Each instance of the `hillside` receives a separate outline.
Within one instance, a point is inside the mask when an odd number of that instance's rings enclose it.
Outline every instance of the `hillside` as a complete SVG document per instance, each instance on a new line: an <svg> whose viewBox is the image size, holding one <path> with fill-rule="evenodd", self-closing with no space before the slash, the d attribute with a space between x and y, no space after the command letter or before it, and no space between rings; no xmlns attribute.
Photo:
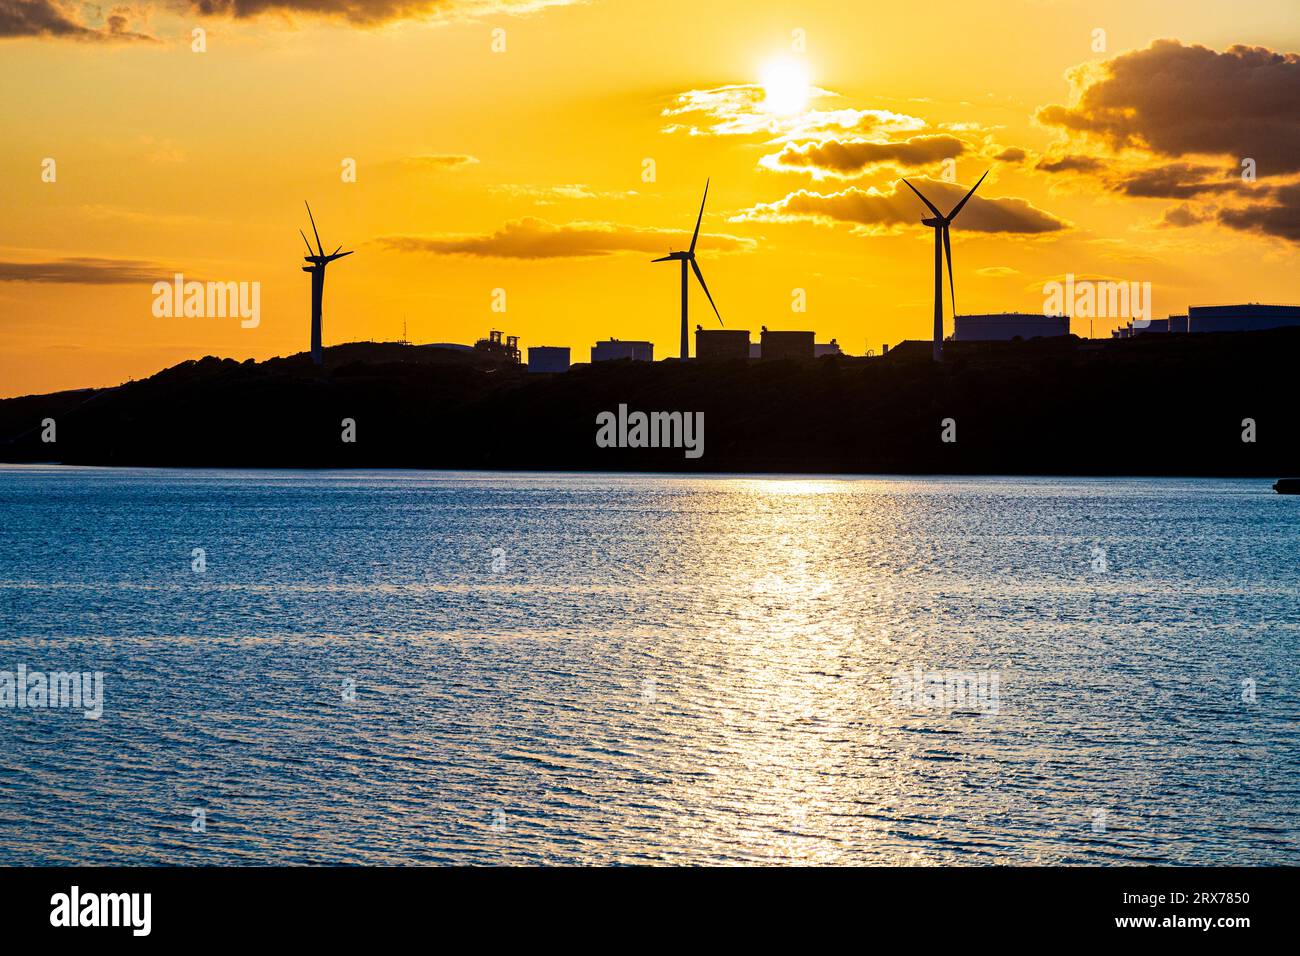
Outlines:
<svg viewBox="0 0 1300 956"><path fill-rule="evenodd" d="M122 465L304 467L391 467L755 472L1300 475L1300 437L1293 379L1300 329L1226 335L1150 336L1086 344L1074 338L951 346L942 366L928 362L928 344L877 358L825 358L811 362L645 363L612 362L576 367L563 375L530 375L520 366L498 364L472 354L418 346L355 344L330 348L320 370L301 355L255 363L204 357L115 388L0 400L0 460ZM704 412L703 457L688 460L680 449L596 447L596 415L624 404L632 410ZM57 443L42 443L40 422L48 416L57 421ZM941 420L956 420L956 442L940 442ZM1244 418L1256 420L1257 442L1241 441ZM340 440L345 417L356 420L356 442Z"/></svg>

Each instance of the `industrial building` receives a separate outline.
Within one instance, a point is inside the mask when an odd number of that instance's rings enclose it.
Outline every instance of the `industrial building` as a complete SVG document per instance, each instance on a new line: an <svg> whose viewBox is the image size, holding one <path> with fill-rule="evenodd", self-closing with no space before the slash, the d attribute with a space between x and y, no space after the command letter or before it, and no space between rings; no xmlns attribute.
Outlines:
<svg viewBox="0 0 1300 956"><path fill-rule="evenodd" d="M517 364L521 362L521 352L518 346L519 337L514 335L508 336L503 343L501 331L491 329L489 339L479 339L473 347L476 352Z"/></svg>
<svg viewBox="0 0 1300 956"><path fill-rule="evenodd" d="M1026 339L1069 335L1069 319L1065 316L1049 316L1033 313L996 313L975 315L958 315L954 317L953 341L1010 341L1016 338Z"/></svg>
<svg viewBox="0 0 1300 956"><path fill-rule="evenodd" d="M1300 306L1255 304L1251 303L1237 305L1191 306L1186 315L1172 315L1164 319L1152 319L1147 324L1130 323L1115 330L1112 334L1112 338L1127 338L1146 333L1198 333L1259 331L1283 327L1300 327Z"/></svg>
<svg viewBox="0 0 1300 956"><path fill-rule="evenodd" d="M527 369L529 373L559 373L566 372L570 366L570 349L566 347L537 346L527 348L528 356Z"/></svg>
<svg viewBox="0 0 1300 956"><path fill-rule="evenodd" d="M1134 321L1118 328L1112 332L1112 338L1130 338L1136 335L1151 333L1161 334L1170 332L1173 325L1173 316L1162 319L1153 319L1145 321Z"/></svg>
<svg viewBox="0 0 1300 956"><path fill-rule="evenodd" d="M598 341L591 350L591 363L606 361L624 359L649 362L653 361L653 343L646 341L625 341L612 338L606 341Z"/></svg>
<svg viewBox="0 0 1300 956"><path fill-rule="evenodd" d="M814 357L818 358L829 355L842 355L843 353L834 337L829 343L819 343L814 345Z"/></svg>
<svg viewBox="0 0 1300 956"><path fill-rule="evenodd" d="M748 330L714 329L703 329L697 325L696 332L695 352L697 360L708 361L747 360L750 354L750 334Z"/></svg>
<svg viewBox="0 0 1300 956"><path fill-rule="evenodd" d="M760 352L762 360L788 359L801 360L811 360L815 353L815 333L811 331L772 331L763 326L761 333Z"/></svg>
<svg viewBox="0 0 1300 956"><path fill-rule="evenodd" d="M1188 309L1189 331L1193 333L1247 331L1255 331L1300 326L1300 306L1290 305L1271 305L1250 303L1237 305L1195 306Z"/></svg>

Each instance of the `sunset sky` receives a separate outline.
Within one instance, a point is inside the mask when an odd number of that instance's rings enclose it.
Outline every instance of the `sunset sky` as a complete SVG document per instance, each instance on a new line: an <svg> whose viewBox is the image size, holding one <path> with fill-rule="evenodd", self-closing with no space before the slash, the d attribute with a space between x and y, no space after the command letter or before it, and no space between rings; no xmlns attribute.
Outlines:
<svg viewBox="0 0 1300 956"><path fill-rule="evenodd" d="M597 338L651 339L660 358L678 351L677 267L649 262L688 242L706 178L712 178L699 259L727 328L809 328L852 353L930 334L932 238L901 174L946 208L987 169L993 170L953 228L958 311L1043 311L1043 283L1070 274L1152 283L1155 317L1209 302L1300 302L1300 23L1293 0L1252 3L1035 0L912 4L651 0L179 0L98 7L52 0L0 0L0 396L118 383L203 354L260 359L307 349L309 289L298 228L310 231L302 200L311 202L328 253L338 244L357 253L330 266L325 287L324 343L400 339L404 317L412 342L472 342L495 326L531 345L570 345L581 362ZM152 284L178 271L193 279L261 282L261 326L247 330L231 318L154 318ZM718 327L702 294L691 289L691 322ZM806 289L807 313L791 312L792 289ZM192 52L193 28L206 30L206 52ZM505 289L507 312L492 312L493 289ZM356 183L341 181L346 158L356 160ZM42 182L44 159L55 159L56 182ZM956 183L942 182L945 159L955 160ZM1242 181L1245 158L1254 159L1257 181ZM1105 335L1123 319L1102 319L1093 334Z"/></svg>

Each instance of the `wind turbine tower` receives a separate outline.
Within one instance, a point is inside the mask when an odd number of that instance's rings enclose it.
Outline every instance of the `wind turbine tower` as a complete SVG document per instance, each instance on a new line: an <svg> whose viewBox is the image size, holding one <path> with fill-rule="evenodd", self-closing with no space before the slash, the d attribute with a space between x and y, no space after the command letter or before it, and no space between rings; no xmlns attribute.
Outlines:
<svg viewBox="0 0 1300 956"><path fill-rule="evenodd" d="M943 322L942 287L943 261L946 256L954 318L956 314L949 227L953 221L987 175L987 170L975 185L946 216L906 179L902 180L933 213L934 217L922 219L922 224L933 228L935 237L935 247L933 361L942 362Z"/></svg>
<svg viewBox="0 0 1300 956"><path fill-rule="evenodd" d="M317 249L314 253L311 246L304 233L300 232L307 246L309 255L303 258L312 265L303 267L303 271L311 274L312 301L311 306L311 351L313 364L319 366L323 364L322 341L322 305L325 268L332 261L352 254L352 251L340 252L341 246L329 255L324 254L319 235L309 205L305 202L317 244Z"/></svg>
<svg viewBox="0 0 1300 956"><path fill-rule="evenodd" d="M695 228L688 251L672 252L667 256L652 260L654 262L677 261L681 262L681 293L680 358L686 361L689 357L688 314L688 266L694 273L715 312L721 326L722 321L695 257L695 250L698 239L709 183L706 179L706 186Z"/></svg>

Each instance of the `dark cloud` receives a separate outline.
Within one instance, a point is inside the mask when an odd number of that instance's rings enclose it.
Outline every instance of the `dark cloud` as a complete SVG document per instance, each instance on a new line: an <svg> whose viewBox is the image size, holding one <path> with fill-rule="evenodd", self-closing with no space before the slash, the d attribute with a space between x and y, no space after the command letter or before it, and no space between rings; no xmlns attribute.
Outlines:
<svg viewBox="0 0 1300 956"><path fill-rule="evenodd" d="M126 8L115 7L110 11L103 28L94 26L83 18L80 5L63 3L58 0L0 0L0 37L37 37L75 39L88 41L107 40L147 40L151 38L131 30Z"/></svg>
<svg viewBox="0 0 1300 956"><path fill-rule="evenodd" d="M1242 183L1233 170L1226 170L1202 164L1170 163L1135 168L1118 159L1110 162L1091 156L1067 155L1055 159L1043 158L1034 167L1047 173L1077 173L1095 176L1108 190L1135 198L1186 199L1203 195L1229 192L1240 188Z"/></svg>
<svg viewBox="0 0 1300 956"><path fill-rule="evenodd" d="M190 6L203 15L224 15L236 18L251 18L267 13L296 13L319 18L339 19L356 24L372 24L404 19L432 19L440 17L462 15L486 15L495 13L528 12L545 7L566 5L576 0L189 0Z"/></svg>
<svg viewBox="0 0 1300 956"><path fill-rule="evenodd" d="M829 139L820 141L786 145L780 153L762 158L761 164L770 169L789 171L804 170L842 176L860 173L867 168L885 163L892 163L913 167L933 164L945 159L955 158L967 150L967 144L953 136L943 134L916 136L900 142L880 142Z"/></svg>
<svg viewBox="0 0 1300 956"><path fill-rule="evenodd" d="M41 262L0 262L0 281L11 281L59 284L108 285L167 280L176 271L154 263L138 260L119 260L89 257L70 257L58 260Z"/></svg>
<svg viewBox="0 0 1300 956"><path fill-rule="evenodd" d="M1256 159L1260 174L1300 172L1300 55L1278 53L1265 48L1236 45L1223 52L1168 39L1155 41L1150 47L1121 55L1103 64L1079 66L1069 74L1077 92L1075 106L1052 105L1040 109L1037 116L1042 123L1101 140L1118 149L1131 147L1174 158L1200 154Z"/></svg>
<svg viewBox="0 0 1300 956"><path fill-rule="evenodd" d="M526 259L592 257L624 252L666 253L670 247L683 248L689 244L690 236L682 231L604 223L579 222L561 225L530 217L508 222L494 233L478 235L420 236L385 236L376 241L394 251L484 257ZM716 251L746 251L756 246L753 240L726 235L701 235L701 246Z"/></svg>
<svg viewBox="0 0 1300 956"><path fill-rule="evenodd" d="M1265 199L1239 207L1218 209L1217 221L1230 228L1278 237L1294 242L1300 242L1300 183L1293 183L1272 190Z"/></svg>
<svg viewBox="0 0 1300 956"><path fill-rule="evenodd" d="M999 161L1015 163L1024 161L1027 157L1027 153L1024 149L1017 147L1009 147L996 154L995 159Z"/></svg>
<svg viewBox="0 0 1300 956"><path fill-rule="evenodd" d="M1051 173L1066 172L1081 172L1086 173L1097 172L1107 168L1107 164L1095 157L1075 155L1068 155L1054 159L1044 158L1039 160L1035 167L1039 170Z"/></svg>
<svg viewBox="0 0 1300 956"><path fill-rule="evenodd" d="M1228 180L1222 171L1212 167L1182 163L1176 163L1132 172L1112 180L1109 184L1112 189L1133 197L1184 199L1199 195L1237 189L1241 185L1240 181Z"/></svg>
<svg viewBox="0 0 1300 956"><path fill-rule="evenodd" d="M210 16L219 15L241 18L252 18L268 12L300 13L314 16L344 19L356 23L370 23L410 17L418 13L430 13L450 5L442 0L330 0L190 0L190 6L199 13Z"/></svg>
<svg viewBox="0 0 1300 956"><path fill-rule="evenodd" d="M403 19L431 19L531 12L545 7L566 5L579 0L177 0L178 5L200 15L245 19L267 14L299 14L305 17L340 20L359 25L370 25ZM129 8L113 7L100 27L88 21L81 11L96 8L66 0L0 0L0 37L36 37L90 40L147 40L153 38L131 30Z"/></svg>
<svg viewBox="0 0 1300 956"><path fill-rule="evenodd" d="M824 194L800 189L773 203L761 203L735 217L731 221L762 221L829 220L848 222L870 227L915 224L930 213L908 188L900 181L893 184L890 192L852 187L837 193ZM985 198L976 193L961 214L958 225L963 230L982 232L1034 234L1057 231L1069 227L1068 223L1020 198ZM910 181L942 210L951 209L970 188L918 177Z"/></svg>
<svg viewBox="0 0 1300 956"><path fill-rule="evenodd" d="M1208 218L1206 214L1192 207L1186 203L1182 203L1165 210L1160 222L1161 226L1176 227L1188 227L1203 222Z"/></svg>

